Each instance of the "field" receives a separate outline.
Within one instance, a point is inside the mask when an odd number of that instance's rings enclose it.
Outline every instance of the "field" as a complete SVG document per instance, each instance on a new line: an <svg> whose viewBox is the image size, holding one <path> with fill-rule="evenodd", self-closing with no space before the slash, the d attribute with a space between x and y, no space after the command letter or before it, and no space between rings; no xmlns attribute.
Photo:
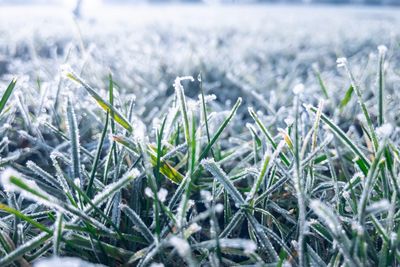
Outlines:
<svg viewBox="0 0 400 267"><path fill-rule="evenodd" d="M227 266L398 266L400 262L400 93L400 10L395 8L307 6L214 6L104 6L88 11L82 19L73 19L69 12L58 7L0 6L0 266Z"/></svg>

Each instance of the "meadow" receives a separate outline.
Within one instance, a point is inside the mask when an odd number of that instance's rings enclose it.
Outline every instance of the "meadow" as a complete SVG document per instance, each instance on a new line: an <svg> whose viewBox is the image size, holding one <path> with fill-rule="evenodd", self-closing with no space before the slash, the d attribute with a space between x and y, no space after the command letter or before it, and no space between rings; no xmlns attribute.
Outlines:
<svg viewBox="0 0 400 267"><path fill-rule="evenodd" d="M80 19L73 19L70 13L56 7L0 7L0 266L237 266L398 266L400 262L400 169L400 31L399 10L395 8L307 6L147 6L98 8Z"/></svg>

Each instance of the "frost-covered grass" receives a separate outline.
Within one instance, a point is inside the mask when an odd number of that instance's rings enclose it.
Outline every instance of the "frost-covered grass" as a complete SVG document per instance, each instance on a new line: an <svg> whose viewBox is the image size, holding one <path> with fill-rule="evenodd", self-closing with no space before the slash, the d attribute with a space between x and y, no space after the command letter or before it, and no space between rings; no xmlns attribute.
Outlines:
<svg viewBox="0 0 400 267"><path fill-rule="evenodd" d="M396 266L400 264L399 236L400 202L400 122L399 97L400 71L399 22L395 11L273 7L241 7L209 10L204 8L182 7L178 10L167 7L157 10L142 7L132 13L138 15L145 10L158 16L141 20L120 15L101 20L102 16L75 24L58 10L46 14L30 12L23 23L13 17L16 11L11 8L0 17L0 138L1 169L0 210L0 266L90 266L78 259L108 266L216 266L251 265L272 266Z"/></svg>

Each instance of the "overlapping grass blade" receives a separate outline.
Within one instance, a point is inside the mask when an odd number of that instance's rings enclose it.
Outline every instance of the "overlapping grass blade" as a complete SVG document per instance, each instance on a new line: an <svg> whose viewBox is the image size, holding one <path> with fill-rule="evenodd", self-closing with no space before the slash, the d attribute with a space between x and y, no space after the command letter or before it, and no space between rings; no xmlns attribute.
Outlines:
<svg viewBox="0 0 400 267"><path fill-rule="evenodd" d="M94 99L103 110L112 114L112 116L113 120L117 122L119 124L129 132L133 132L133 128L126 118L107 101L102 98L94 89L77 75L70 69L68 67L64 67L64 71L63 71L66 77L76 82L85 88L85 89Z"/></svg>
<svg viewBox="0 0 400 267"><path fill-rule="evenodd" d="M154 236L142 220L138 214L126 205L122 204L121 203L120 208L128 217L132 222L138 229L140 232L146 239L150 243L154 241Z"/></svg>

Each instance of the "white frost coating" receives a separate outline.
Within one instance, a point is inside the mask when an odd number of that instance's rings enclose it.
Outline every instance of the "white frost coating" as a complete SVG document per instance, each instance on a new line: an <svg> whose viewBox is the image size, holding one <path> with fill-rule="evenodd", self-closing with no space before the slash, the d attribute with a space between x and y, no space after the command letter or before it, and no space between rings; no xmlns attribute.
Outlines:
<svg viewBox="0 0 400 267"><path fill-rule="evenodd" d="M311 218L311 220L310 218L308 222L309 224L310 225L318 224L318 220Z"/></svg>
<svg viewBox="0 0 400 267"><path fill-rule="evenodd" d="M175 82L179 81L180 82L186 80L191 80L189 81L193 82L195 81L193 77L191 76L180 76L182 77L177 77L175 81Z"/></svg>
<svg viewBox="0 0 400 267"><path fill-rule="evenodd" d="M387 199L383 199L381 200L380 200L371 204L367 209L370 210L371 213L383 211L387 211L391 206L391 204Z"/></svg>
<svg viewBox="0 0 400 267"><path fill-rule="evenodd" d="M217 99L217 96L214 94L208 94L210 95L205 95L204 98L204 102L207 103L211 102ZM198 96L199 101L197 102L200 104L201 104L202 96L200 93Z"/></svg>
<svg viewBox="0 0 400 267"><path fill-rule="evenodd" d="M190 199L189 199L187 203L188 208L190 208L194 206L195 205L195 201Z"/></svg>
<svg viewBox="0 0 400 267"><path fill-rule="evenodd" d="M244 251L246 254L250 254L255 252L257 248L257 246L254 242L249 240L248 243L247 241L244 247Z"/></svg>
<svg viewBox="0 0 400 267"><path fill-rule="evenodd" d="M154 198L154 195L152 191L149 187L146 187L144 191L145 195L150 198Z"/></svg>
<svg viewBox="0 0 400 267"><path fill-rule="evenodd" d="M303 104L303 107L308 111L306 112L310 112L312 107L314 107L310 104Z"/></svg>
<svg viewBox="0 0 400 267"><path fill-rule="evenodd" d="M294 118L292 116L288 116L285 120L284 118L284 121L288 127L292 126L294 122Z"/></svg>
<svg viewBox="0 0 400 267"><path fill-rule="evenodd" d="M81 184L79 178L75 178L74 181L74 183L77 187L81 188Z"/></svg>
<svg viewBox="0 0 400 267"><path fill-rule="evenodd" d="M388 49L385 45L379 45L377 48L380 55L382 55L386 54L386 53Z"/></svg>
<svg viewBox="0 0 400 267"><path fill-rule="evenodd" d="M291 243L293 247L297 250L298 250L298 241L296 240L292 240Z"/></svg>
<svg viewBox="0 0 400 267"><path fill-rule="evenodd" d="M389 138L393 131L393 127L390 123L386 123L381 126L377 128L376 129L376 133L379 137L384 138Z"/></svg>
<svg viewBox="0 0 400 267"><path fill-rule="evenodd" d="M395 242L393 241L397 240L397 235L398 237L397 233L393 232L392 231L390 235L391 241Z"/></svg>
<svg viewBox="0 0 400 267"><path fill-rule="evenodd" d="M158 263L152 262L154 263L151 263L150 267L164 267L164 264L162 263Z"/></svg>
<svg viewBox="0 0 400 267"><path fill-rule="evenodd" d="M296 85L295 85L293 89L293 93L296 95L299 95L303 93L305 88L303 84L298 84Z"/></svg>
<svg viewBox="0 0 400 267"><path fill-rule="evenodd" d="M65 257L52 257L50 258L42 259L37 262L32 266L37 267L56 267L54 266L61 267L102 267L105 265L95 264L91 263L80 259L79 258Z"/></svg>
<svg viewBox="0 0 400 267"><path fill-rule="evenodd" d="M359 234L357 235L362 235L364 234L364 230L362 226L363 225L360 225L357 221L353 221L351 224L351 226L352 230L357 232Z"/></svg>
<svg viewBox="0 0 400 267"><path fill-rule="evenodd" d="M347 58L343 57L341 57L336 60L337 66L338 68L345 67L347 64Z"/></svg>
<svg viewBox="0 0 400 267"><path fill-rule="evenodd" d="M190 255L190 247L187 241L178 237L174 236L172 237L171 237L169 241L172 246L176 249L178 253L181 257L186 257L189 253Z"/></svg>
<svg viewBox="0 0 400 267"><path fill-rule="evenodd" d="M11 192L18 190L18 188L10 182L10 178L13 177L20 177L20 173L15 170L11 168L7 168L2 172L1 177L1 183L3 186L4 190Z"/></svg>
<svg viewBox="0 0 400 267"><path fill-rule="evenodd" d="M211 202L212 200L212 196L210 192L205 190L201 190L200 193L201 196L203 200L207 202Z"/></svg>
<svg viewBox="0 0 400 267"><path fill-rule="evenodd" d="M161 188L157 194L157 196L159 200L159 201L164 202L166 201L166 198L168 194L168 192L165 188Z"/></svg>
<svg viewBox="0 0 400 267"><path fill-rule="evenodd" d="M221 213L222 212L224 208L223 204L219 203L215 205L215 210L217 213Z"/></svg>
<svg viewBox="0 0 400 267"><path fill-rule="evenodd" d="M196 112L197 109L199 105L199 103L190 99L188 99L187 102L187 107L188 111L192 112Z"/></svg>
<svg viewBox="0 0 400 267"><path fill-rule="evenodd" d="M99 205L105 201L111 194L117 190L121 189L121 186L125 183L132 179L137 178L140 174L139 170L135 168L128 173L123 177L117 181L108 185L99 193L94 197L92 201L95 205ZM89 206L86 206L85 211L86 212L92 209L91 205L87 205Z"/></svg>
<svg viewBox="0 0 400 267"><path fill-rule="evenodd" d="M18 192L26 198L48 206L52 207L56 206L57 199L54 198L41 189L36 183L37 182L21 177L23 176L12 168L8 168L2 172L1 177L1 183L5 191L10 192ZM28 188L36 193L28 192L27 190L23 189L16 185L11 182L11 178L16 178L20 181L24 183Z"/></svg>
<svg viewBox="0 0 400 267"><path fill-rule="evenodd" d="M64 64L60 66L60 70L62 75L64 78L68 78L69 75L73 74L73 71L70 65L68 64Z"/></svg>
<svg viewBox="0 0 400 267"><path fill-rule="evenodd" d="M189 231L191 235L192 234L198 232L202 229L202 227L196 223L194 223L190 225L187 229L188 233Z"/></svg>
<svg viewBox="0 0 400 267"><path fill-rule="evenodd" d="M146 127L144 123L138 119L134 119L134 125L135 129L134 134L134 138L137 140L145 140L146 134Z"/></svg>
<svg viewBox="0 0 400 267"><path fill-rule="evenodd" d="M317 214L319 218L325 222L325 223L330 229L334 234L340 235L342 230L343 230L341 225L339 221L335 215L333 213L331 208L327 205L318 200L311 200L310 205L309 205L313 211Z"/></svg>

